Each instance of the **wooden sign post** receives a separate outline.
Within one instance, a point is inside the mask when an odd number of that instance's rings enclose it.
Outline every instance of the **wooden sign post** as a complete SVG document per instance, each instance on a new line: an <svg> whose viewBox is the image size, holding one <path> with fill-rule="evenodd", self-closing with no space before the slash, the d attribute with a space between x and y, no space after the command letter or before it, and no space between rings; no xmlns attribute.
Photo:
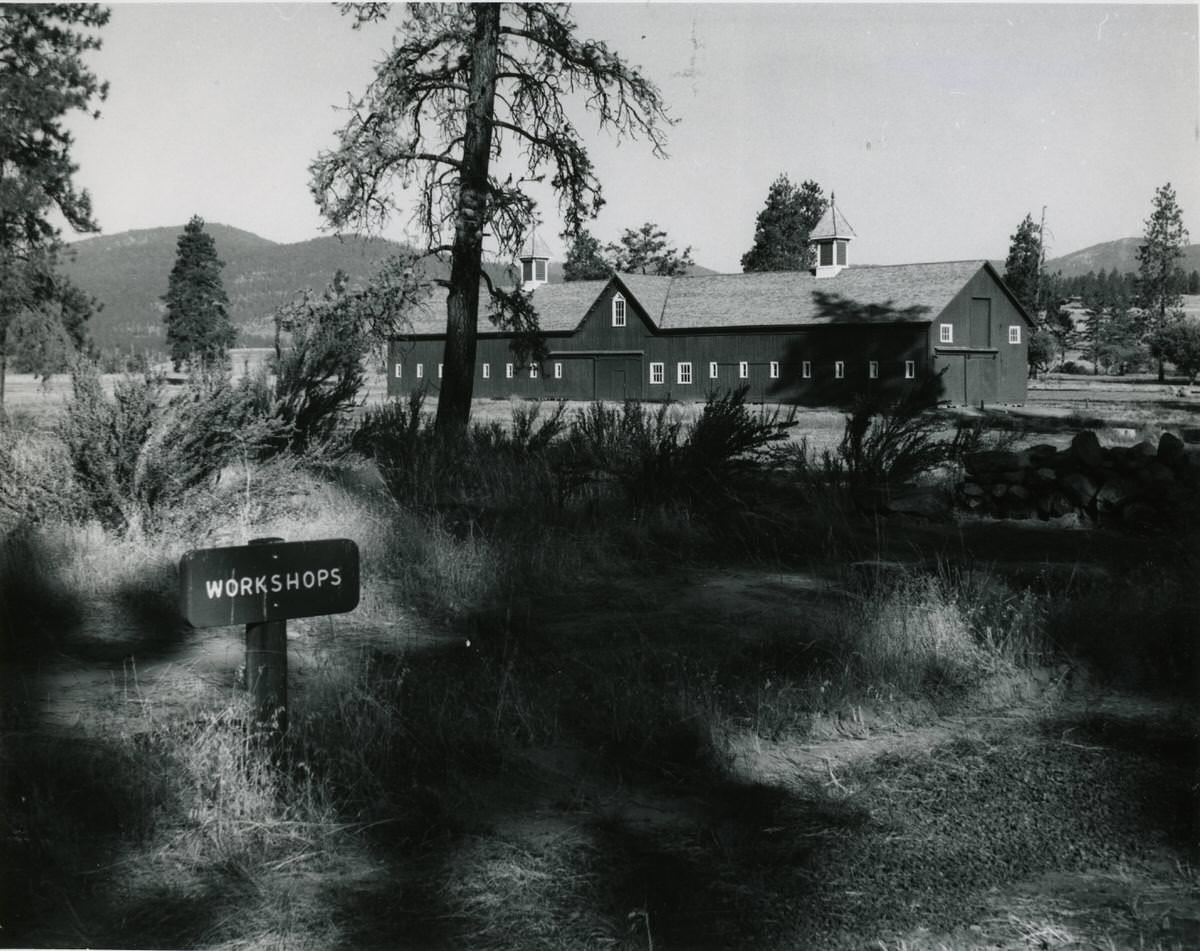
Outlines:
<svg viewBox="0 0 1200 951"><path fill-rule="evenodd" d="M279 738L287 731L287 678L286 619L350 612L358 605L360 594L359 552L355 542L344 539L287 543L278 538L262 538L245 545L186 552L180 564L180 602L182 615L194 628L246 624L245 660L246 686L254 698L256 726Z"/></svg>

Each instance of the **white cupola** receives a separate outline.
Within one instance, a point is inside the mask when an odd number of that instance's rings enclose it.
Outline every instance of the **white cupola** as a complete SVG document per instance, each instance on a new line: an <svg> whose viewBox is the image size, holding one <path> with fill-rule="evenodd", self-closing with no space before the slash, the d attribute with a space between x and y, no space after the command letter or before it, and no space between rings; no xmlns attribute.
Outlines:
<svg viewBox="0 0 1200 951"><path fill-rule="evenodd" d="M814 275L818 278L833 277L848 265L848 243L856 235L836 206L835 195L831 193L829 205L819 222L809 235L809 241L814 247L815 254Z"/></svg>
<svg viewBox="0 0 1200 951"><path fill-rule="evenodd" d="M548 282L549 250L533 230L525 247L525 251L519 259L521 267L522 290L529 291Z"/></svg>

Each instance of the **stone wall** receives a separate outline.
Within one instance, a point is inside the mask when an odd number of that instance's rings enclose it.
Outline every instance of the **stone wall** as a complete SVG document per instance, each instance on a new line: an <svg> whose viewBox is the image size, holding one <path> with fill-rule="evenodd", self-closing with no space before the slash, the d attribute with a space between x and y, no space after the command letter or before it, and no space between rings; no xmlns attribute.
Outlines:
<svg viewBox="0 0 1200 951"><path fill-rule="evenodd" d="M1148 440L1131 447L1103 447L1093 431L1078 432L1067 449L1059 450L1045 443L1020 451L987 450L966 455L965 478L957 487L955 498L959 509L1000 518L1054 518L1075 513L1093 521L1157 521L1173 517L1184 509L1193 510L1200 501L1200 460L1172 433L1163 434L1156 445Z"/></svg>

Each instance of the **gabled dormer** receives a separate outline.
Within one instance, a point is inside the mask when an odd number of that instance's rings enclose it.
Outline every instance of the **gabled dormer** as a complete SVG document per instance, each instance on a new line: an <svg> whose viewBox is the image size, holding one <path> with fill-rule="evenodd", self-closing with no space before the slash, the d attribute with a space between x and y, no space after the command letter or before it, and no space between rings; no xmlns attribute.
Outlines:
<svg viewBox="0 0 1200 951"><path fill-rule="evenodd" d="M548 277L549 249L533 231L525 248L525 252L519 259L521 266L522 287L523 291L529 291L548 283Z"/></svg>
<svg viewBox="0 0 1200 951"><path fill-rule="evenodd" d="M848 266L848 243L856 234L836 206L835 195L831 193L829 205L821 219L809 235L809 242L813 245L815 256L814 275L818 278L832 277Z"/></svg>

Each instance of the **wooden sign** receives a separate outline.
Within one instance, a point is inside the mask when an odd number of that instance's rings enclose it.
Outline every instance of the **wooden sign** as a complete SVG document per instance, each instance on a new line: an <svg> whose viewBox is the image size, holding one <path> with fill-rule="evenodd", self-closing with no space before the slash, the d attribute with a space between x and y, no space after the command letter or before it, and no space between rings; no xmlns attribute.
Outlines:
<svg viewBox="0 0 1200 951"><path fill-rule="evenodd" d="M190 551L183 556L180 566L180 604L182 614L193 627L244 625L348 612L358 605L360 594L359 552L356 543L346 538L314 541L276 542Z"/></svg>

